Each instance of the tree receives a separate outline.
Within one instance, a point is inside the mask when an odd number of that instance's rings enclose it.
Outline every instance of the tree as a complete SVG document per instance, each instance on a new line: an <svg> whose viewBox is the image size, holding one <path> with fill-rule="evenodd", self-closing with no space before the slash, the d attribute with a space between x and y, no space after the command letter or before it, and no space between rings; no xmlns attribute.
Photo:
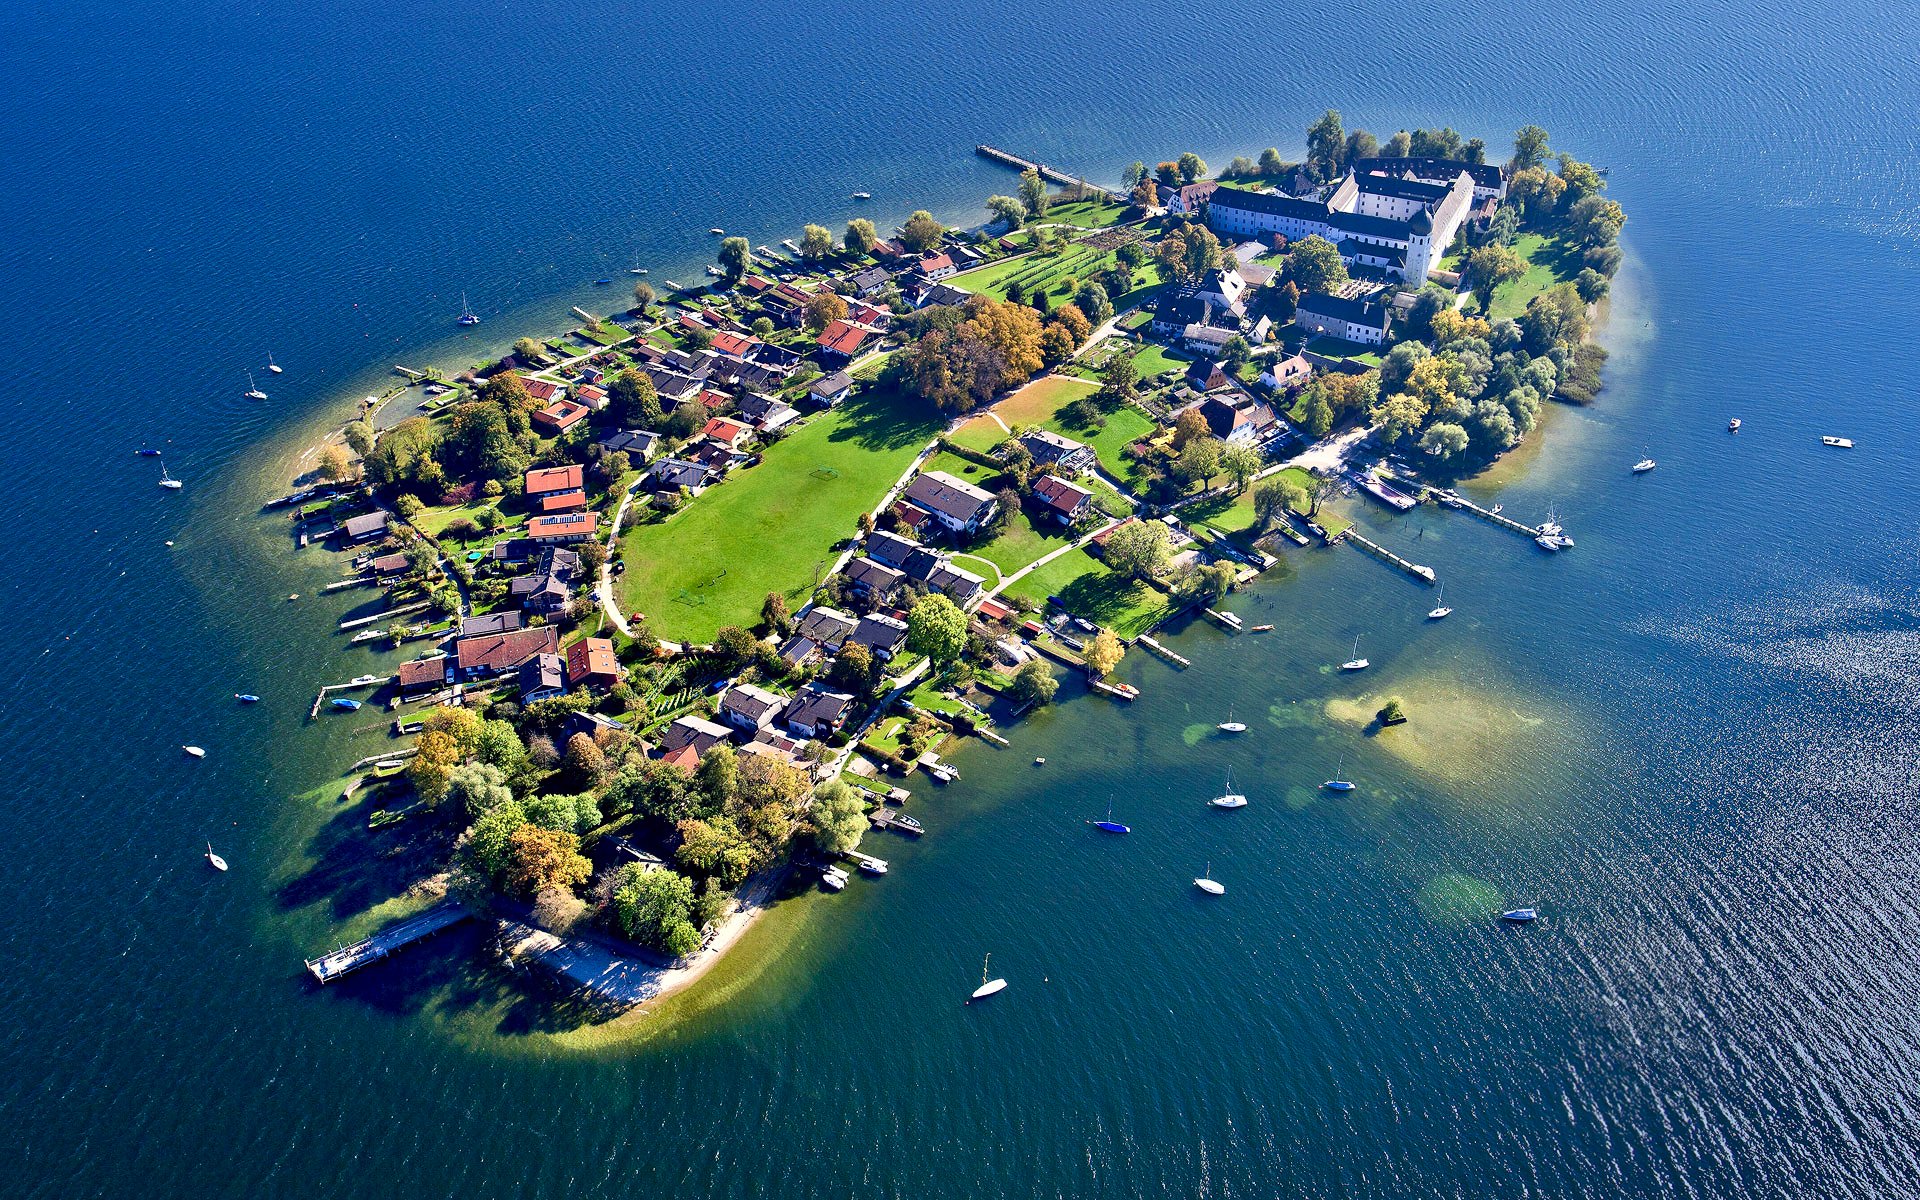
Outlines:
<svg viewBox="0 0 1920 1200"><path fill-rule="evenodd" d="M834 659L828 671L828 680L835 686L863 698L871 693L876 683L873 659L869 647L849 640Z"/></svg>
<svg viewBox="0 0 1920 1200"><path fill-rule="evenodd" d="M1017 703L1034 707L1043 707L1051 704L1058 689L1058 682L1045 660L1036 657L1025 662L1015 671L1010 693Z"/></svg>
<svg viewBox="0 0 1920 1200"><path fill-rule="evenodd" d="M944 227L925 210L918 210L913 213L902 228L901 240L908 248L917 252L923 252L938 242L944 232Z"/></svg>
<svg viewBox="0 0 1920 1200"><path fill-rule="evenodd" d="M1525 276L1528 265L1514 250L1497 242L1489 242L1474 249L1468 256L1466 262L1467 273L1471 279L1473 292L1483 313L1490 312L1494 293L1499 285L1517 280Z"/></svg>
<svg viewBox="0 0 1920 1200"><path fill-rule="evenodd" d="M530 337L523 337L516 340L513 344L513 352L525 362L530 364L546 361L546 346L537 339Z"/></svg>
<svg viewBox="0 0 1920 1200"><path fill-rule="evenodd" d="M770 317L763 315L755 319L749 327L753 335L762 341L770 340L776 332L776 327Z"/></svg>
<svg viewBox="0 0 1920 1200"><path fill-rule="evenodd" d="M508 864L512 836L528 824L526 813L518 801L508 800L488 810L474 822L466 835L463 854L474 870L496 884L503 876Z"/></svg>
<svg viewBox="0 0 1920 1200"><path fill-rule="evenodd" d="M370 423L363 419L357 419L348 423L343 429L343 436L346 443L356 455L365 456L372 450L375 442L374 432Z"/></svg>
<svg viewBox="0 0 1920 1200"><path fill-rule="evenodd" d="M819 332L834 322L845 318L849 310L845 300L837 294L830 291L822 291L813 296L805 305L806 323L811 330Z"/></svg>
<svg viewBox="0 0 1920 1200"><path fill-rule="evenodd" d="M450 804L459 806L470 819L476 819L491 809L513 800L513 793L507 782L507 776L498 766L481 762L460 765L452 769L447 778L446 801Z"/></svg>
<svg viewBox="0 0 1920 1200"><path fill-rule="evenodd" d="M590 788L603 785L609 772L606 755L592 737L582 732L574 734L567 739L563 768L568 775L581 786Z"/></svg>
<svg viewBox="0 0 1920 1200"><path fill-rule="evenodd" d="M1019 199L1029 217L1036 219L1045 214L1049 201L1046 183L1035 168L1028 168L1021 173L1019 187Z"/></svg>
<svg viewBox="0 0 1920 1200"><path fill-rule="evenodd" d="M638 863L629 863L621 870L613 895L614 905L622 931L636 942L663 950L677 957L692 953L699 946L699 932L692 922L695 900L691 882L683 875L665 868L648 870Z"/></svg>
<svg viewBox="0 0 1920 1200"><path fill-rule="evenodd" d="M846 250L856 255L867 255L872 253L879 240L876 228L871 220L866 218L855 218L849 222L843 239Z"/></svg>
<svg viewBox="0 0 1920 1200"><path fill-rule="evenodd" d="M1574 286L1581 299L1588 304L1596 303L1607 294L1610 286L1609 281L1605 275L1589 266L1581 270L1574 281Z"/></svg>
<svg viewBox="0 0 1920 1200"><path fill-rule="evenodd" d="M733 236L724 238L720 244L717 256L718 265L724 270L724 285L731 287L738 284L750 269L752 252L750 243L746 237Z"/></svg>
<svg viewBox="0 0 1920 1200"><path fill-rule="evenodd" d="M1069 360L1073 355L1075 343L1071 334L1064 326L1057 322L1051 322L1043 327L1041 338L1041 350L1043 362L1047 367L1057 366Z"/></svg>
<svg viewBox="0 0 1920 1200"><path fill-rule="evenodd" d="M818 224L809 223L804 226L800 245L802 258L810 262L816 262L830 256L834 249L833 239L829 230Z"/></svg>
<svg viewBox="0 0 1920 1200"><path fill-rule="evenodd" d="M1515 134L1513 155L1509 163L1510 172L1515 172L1543 166L1551 153L1548 144L1548 132L1538 125L1529 124L1521 127Z"/></svg>
<svg viewBox="0 0 1920 1200"><path fill-rule="evenodd" d="M1464 451L1469 443L1469 436L1465 428L1452 422L1437 422L1428 427L1419 439L1419 447L1422 452L1435 458L1446 459Z"/></svg>
<svg viewBox="0 0 1920 1200"><path fill-rule="evenodd" d="M1130 354L1115 355L1102 370L1102 387L1096 398L1105 400L1116 408L1136 396L1139 379L1139 370Z"/></svg>
<svg viewBox="0 0 1920 1200"><path fill-rule="evenodd" d="M1075 347L1083 343L1092 331L1093 323L1086 312L1077 303L1064 305L1053 312L1051 320L1063 326L1071 336ZM1104 303L1105 297L1103 292L1095 297ZM1087 287L1097 288L1098 284Z"/></svg>
<svg viewBox="0 0 1920 1200"><path fill-rule="evenodd" d="M1235 334L1225 342L1222 352L1223 365L1230 374L1237 374L1251 361L1252 347L1243 335Z"/></svg>
<svg viewBox="0 0 1920 1200"><path fill-rule="evenodd" d="M1380 156L1380 146L1374 135L1365 130L1355 130L1348 135L1345 150L1345 163L1350 166L1355 163Z"/></svg>
<svg viewBox="0 0 1920 1200"><path fill-rule="evenodd" d="M1286 165L1276 148L1270 147L1262 151L1257 162L1256 170L1260 175L1270 177L1279 175L1285 170Z"/></svg>
<svg viewBox="0 0 1920 1200"><path fill-rule="evenodd" d="M656 301L656 292L650 283L643 280L635 284L633 290L635 305L643 314Z"/></svg>
<svg viewBox="0 0 1920 1200"><path fill-rule="evenodd" d="M1338 250L1332 243L1316 234L1293 243L1286 260L1286 278L1306 294L1331 294L1348 282L1349 277Z"/></svg>
<svg viewBox="0 0 1920 1200"><path fill-rule="evenodd" d="M777 591L769 591L764 599L761 611L762 623L775 635L784 637L790 631L792 623L784 596Z"/></svg>
<svg viewBox="0 0 1920 1200"><path fill-rule="evenodd" d="M1131 189L1150 176L1144 163L1136 160L1124 171L1122 176L1123 186L1127 189Z"/></svg>
<svg viewBox="0 0 1920 1200"><path fill-rule="evenodd" d="M1107 567L1124 578L1147 580L1160 573L1165 568L1170 556L1169 534L1165 525L1157 521L1133 520L1117 528L1108 536L1103 551Z"/></svg>
<svg viewBox="0 0 1920 1200"><path fill-rule="evenodd" d="M1200 566L1189 565L1176 576L1170 589L1177 600L1187 603L1197 603L1209 606L1216 604L1230 592L1237 577L1237 570L1231 563L1222 561Z"/></svg>
<svg viewBox="0 0 1920 1200"><path fill-rule="evenodd" d="M1507 202L1518 207L1523 218L1536 219L1556 211L1567 184L1561 179L1538 165L1514 172L1509 181Z"/></svg>
<svg viewBox="0 0 1920 1200"><path fill-rule="evenodd" d="M1226 178L1252 178L1257 172L1257 167L1253 159L1243 156L1235 156L1229 163L1222 175Z"/></svg>
<svg viewBox="0 0 1920 1200"><path fill-rule="evenodd" d="M1392 135L1384 145L1381 156L1392 158L1409 156L1411 149L1411 136L1407 131L1401 130Z"/></svg>
<svg viewBox="0 0 1920 1200"><path fill-rule="evenodd" d="M1376 714L1376 719L1383 727L1405 723L1408 719L1405 714L1402 702L1397 696L1389 699Z"/></svg>
<svg viewBox="0 0 1920 1200"><path fill-rule="evenodd" d="M1582 262L1604 276L1611 278L1618 270L1623 258L1622 252L1616 244L1600 247L1590 247L1582 252Z"/></svg>
<svg viewBox="0 0 1920 1200"><path fill-rule="evenodd" d="M1191 184L1206 176L1208 170L1206 162L1193 152L1187 152L1180 155L1177 161L1177 173L1182 184Z"/></svg>
<svg viewBox="0 0 1920 1200"><path fill-rule="evenodd" d="M1283 476L1260 483L1253 490L1252 497L1256 520L1262 530L1273 528L1284 522L1286 511L1305 512L1309 502L1307 490L1294 479Z"/></svg>
<svg viewBox="0 0 1920 1200"><path fill-rule="evenodd" d="M1074 294L1073 304L1068 307L1078 309L1083 319L1089 321L1088 332L1092 324L1104 322L1112 317L1114 310L1107 289L1098 282L1089 280L1080 284Z"/></svg>
<svg viewBox="0 0 1920 1200"><path fill-rule="evenodd" d="M1193 441L1211 436L1211 429L1198 405L1183 410L1176 420L1172 437L1172 446L1176 452L1182 450Z"/></svg>
<svg viewBox="0 0 1920 1200"><path fill-rule="evenodd" d="M1250 447L1239 445L1229 445L1221 452L1219 467L1232 481L1235 492L1243 491L1254 475L1260 470L1262 463L1261 455Z"/></svg>
<svg viewBox="0 0 1920 1200"><path fill-rule="evenodd" d="M1321 177L1330 178L1341 170L1346 138L1339 110L1329 109L1307 131L1308 162L1318 169Z"/></svg>
<svg viewBox="0 0 1920 1200"><path fill-rule="evenodd" d="M1004 226L1007 231L1020 229L1027 219L1027 210L1020 200L1002 195L993 195L988 198L985 206L990 218L990 222L996 222Z"/></svg>
<svg viewBox="0 0 1920 1200"><path fill-rule="evenodd" d="M1559 158L1558 174L1566 186L1563 204L1571 206L1588 197L1597 195L1605 189L1606 183L1604 177L1591 165L1574 159L1569 155L1561 154Z"/></svg>
<svg viewBox="0 0 1920 1200"><path fill-rule="evenodd" d="M1174 467L1175 473L1183 480L1190 484L1198 482L1209 483L1221 466L1222 444L1217 438L1209 437L1192 439L1180 453Z"/></svg>
<svg viewBox="0 0 1920 1200"><path fill-rule="evenodd" d="M455 738L438 730L428 729L416 741L416 753L408 765L408 776L423 801L430 805L438 805L448 794L451 773L464 756Z"/></svg>
<svg viewBox="0 0 1920 1200"><path fill-rule="evenodd" d="M699 874L719 880L723 887L736 888L758 864L760 855L732 817L722 815L706 819L697 818L682 821L677 828L682 842L675 856L678 861Z"/></svg>
<svg viewBox="0 0 1920 1200"><path fill-rule="evenodd" d="M721 626L716 632L712 648L730 670L745 664L757 657L760 641L749 632L737 626Z"/></svg>
<svg viewBox="0 0 1920 1200"><path fill-rule="evenodd" d="M322 448L317 469L320 477L326 480L336 482L348 480L353 476L353 467L347 448L338 444L329 443Z"/></svg>
<svg viewBox="0 0 1920 1200"><path fill-rule="evenodd" d="M1616 241L1626 218L1621 204L1597 195L1588 195L1572 205L1568 212L1568 229L1583 246L1598 247L1611 245Z"/></svg>
<svg viewBox="0 0 1920 1200"><path fill-rule="evenodd" d="M907 643L908 650L924 655L937 664L943 664L957 658L965 648L967 639L967 619L965 614L944 595L931 594L918 599L909 611Z"/></svg>
<svg viewBox="0 0 1920 1200"><path fill-rule="evenodd" d="M1493 218L1489 225L1489 238L1502 246L1511 246L1518 238L1520 221L1518 211L1511 205L1502 205L1497 209Z"/></svg>
<svg viewBox="0 0 1920 1200"><path fill-rule="evenodd" d="M1116 635L1103 628L1088 641L1082 651L1082 656L1089 670L1104 680L1112 674L1124 656L1125 648Z"/></svg>
<svg viewBox="0 0 1920 1200"><path fill-rule="evenodd" d="M1130 202L1136 207L1144 209L1156 206L1159 202L1159 186L1153 178L1144 178L1133 187L1129 195Z"/></svg>
<svg viewBox="0 0 1920 1200"><path fill-rule="evenodd" d="M866 806L850 786L838 778L821 784L814 792L814 799L808 814L808 831L815 845L826 854L838 855L854 849L858 844L867 827Z"/></svg>

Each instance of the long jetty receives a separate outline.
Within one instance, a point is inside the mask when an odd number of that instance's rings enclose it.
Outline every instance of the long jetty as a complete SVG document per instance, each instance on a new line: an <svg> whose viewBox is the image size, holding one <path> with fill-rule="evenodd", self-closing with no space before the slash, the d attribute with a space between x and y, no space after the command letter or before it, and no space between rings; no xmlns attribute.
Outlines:
<svg viewBox="0 0 1920 1200"><path fill-rule="evenodd" d="M1183 668L1191 666L1190 660L1167 647L1149 635L1143 634L1137 639L1138 643L1168 661Z"/></svg>
<svg viewBox="0 0 1920 1200"><path fill-rule="evenodd" d="M1334 541L1350 540L1358 547L1376 556L1427 584L1435 582L1435 572L1429 567L1415 563L1370 540L1350 527L1335 536Z"/></svg>
<svg viewBox="0 0 1920 1200"><path fill-rule="evenodd" d="M977 155L1020 171L1034 170L1045 180L1065 186L1082 188L1110 201L1115 197L1111 190L1042 163L1031 161L988 144L978 144L975 149Z"/></svg>
<svg viewBox="0 0 1920 1200"><path fill-rule="evenodd" d="M1467 511L1503 528L1534 538L1541 536L1541 529L1524 524L1480 506L1451 491L1436 492L1439 503L1443 506Z"/></svg>
<svg viewBox="0 0 1920 1200"><path fill-rule="evenodd" d="M306 969L323 985L388 956L408 945L442 931L472 916L471 911L457 901L447 900L411 917L391 925L362 941L306 962Z"/></svg>

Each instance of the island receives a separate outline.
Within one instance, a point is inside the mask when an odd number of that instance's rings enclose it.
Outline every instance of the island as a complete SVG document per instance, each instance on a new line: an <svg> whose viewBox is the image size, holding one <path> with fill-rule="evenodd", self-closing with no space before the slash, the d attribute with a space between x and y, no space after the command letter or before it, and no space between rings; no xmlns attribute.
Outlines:
<svg viewBox="0 0 1920 1200"><path fill-rule="evenodd" d="M1213 174L1196 154L1130 167L1113 190L986 145L978 153L1020 172L1016 194L989 197L981 226L957 230L919 210L888 236L857 219L838 238L817 224L775 248L725 236L702 286L634 284L632 306L549 338L521 337L507 354L451 375L425 370L366 403L280 501L301 547L321 540L349 558L339 587L377 587L383 599L341 630L394 656L393 670L321 690L310 717L384 703L395 746L358 764L344 791L387 854L411 851L426 865L387 930L307 964L321 984L475 916L496 923L496 945L606 1009L639 1006L695 979L769 903L800 888L839 889L889 868L873 839L922 836L910 789L958 776L942 752L965 736L1007 747L1021 715L1054 702L1062 686L1127 704L1141 694L1112 677L1131 646L1184 663L1153 631L1186 613L1241 630L1224 599L1286 556L1346 541L1427 582L1433 572L1374 543L1341 514L1343 492L1403 510L1431 499L1524 532L1554 552L1573 540L1472 505L1455 488L1534 432L1546 404L1593 402L1605 356L1589 333L1621 259L1622 212L1602 170L1550 149L1544 129L1522 128L1504 165L1451 129L1400 131L1383 143L1329 111L1308 129L1304 162L1268 150Z"/></svg>

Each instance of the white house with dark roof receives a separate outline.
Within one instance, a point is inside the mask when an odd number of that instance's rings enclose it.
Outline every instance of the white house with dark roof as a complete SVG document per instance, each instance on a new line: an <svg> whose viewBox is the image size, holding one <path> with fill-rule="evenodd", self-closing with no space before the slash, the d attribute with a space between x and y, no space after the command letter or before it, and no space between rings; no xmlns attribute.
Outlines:
<svg viewBox="0 0 1920 1200"><path fill-rule="evenodd" d="M1310 295L1301 297L1294 318L1295 325L1311 337L1329 336L1360 344L1377 345L1384 343L1390 322L1391 305L1328 295Z"/></svg>
<svg viewBox="0 0 1920 1200"><path fill-rule="evenodd" d="M993 494L942 471L924 471L912 480L902 497L930 513L944 527L956 533L970 534L977 532L991 519L999 506Z"/></svg>
<svg viewBox="0 0 1920 1200"><path fill-rule="evenodd" d="M795 633L825 648L837 650L858 626L858 620L850 614L824 605L815 605L800 615L795 627Z"/></svg>
<svg viewBox="0 0 1920 1200"><path fill-rule="evenodd" d="M1306 199L1225 187L1216 190L1208 205L1208 225L1218 234L1239 239L1263 238L1278 232L1292 242L1314 235L1333 243L1350 266L1370 267L1397 276L1416 287L1424 283L1474 209L1476 180L1463 163L1450 176L1438 181L1371 172L1352 173L1342 179L1326 199Z"/></svg>
<svg viewBox="0 0 1920 1200"><path fill-rule="evenodd" d="M875 613L863 616L854 632L849 639L850 643L866 646L876 659L882 661L890 659L905 643L909 629L905 621L885 614Z"/></svg>
<svg viewBox="0 0 1920 1200"><path fill-rule="evenodd" d="M788 732L799 738L816 738L829 736L843 726L854 705L854 697L849 694L836 692L814 685L803 689L794 697L783 718Z"/></svg>
<svg viewBox="0 0 1920 1200"><path fill-rule="evenodd" d="M1021 435L1018 441L1038 466L1056 465L1069 472L1078 472L1092 467L1095 455L1091 447L1072 439L1045 429L1036 427Z"/></svg>
<svg viewBox="0 0 1920 1200"><path fill-rule="evenodd" d="M704 756L709 749L728 740L731 731L726 727L696 716L683 716L676 719L669 725L660 742L661 749L668 754L691 746L696 756Z"/></svg>
<svg viewBox="0 0 1920 1200"><path fill-rule="evenodd" d="M1093 493L1088 489L1069 480L1051 476L1043 476L1034 482L1032 489L1034 497L1044 505L1049 513L1063 525L1071 525L1091 511L1093 503Z"/></svg>
<svg viewBox="0 0 1920 1200"><path fill-rule="evenodd" d="M772 725L777 715L786 702L785 697L753 684L736 684L725 693L718 707L718 714L724 722L736 729L751 733Z"/></svg>

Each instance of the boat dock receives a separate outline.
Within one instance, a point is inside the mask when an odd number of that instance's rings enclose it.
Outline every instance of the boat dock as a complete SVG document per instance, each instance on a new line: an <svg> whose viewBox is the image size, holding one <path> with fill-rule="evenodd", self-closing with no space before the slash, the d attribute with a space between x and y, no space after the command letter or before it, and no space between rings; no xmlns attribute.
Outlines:
<svg viewBox="0 0 1920 1200"><path fill-rule="evenodd" d="M1114 193L1110 190L1042 163L1034 162L987 144L978 144L975 149L977 155L1020 171L1035 170L1043 179L1063 186L1083 188L1109 201L1115 200Z"/></svg>
<svg viewBox="0 0 1920 1200"><path fill-rule="evenodd" d="M1242 620L1237 616L1229 612L1222 612L1209 607L1203 610L1205 615L1229 631L1235 633L1241 632L1244 626Z"/></svg>
<svg viewBox="0 0 1920 1200"><path fill-rule="evenodd" d="M1417 500L1400 492L1379 478L1369 473L1356 473L1350 476L1356 486L1380 502L1400 512L1410 511L1419 504Z"/></svg>
<svg viewBox="0 0 1920 1200"><path fill-rule="evenodd" d="M362 941L306 962L306 969L323 985L388 956L408 945L442 931L472 916L471 911L457 901L447 900L411 917L396 923Z"/></svg>
<svg viewBox="0 0 1920 1200"><path fill-rule="evenodd" d="M1359 534L1352 526L1335 536L1331 541L1350 540L1357 546L1427 584L1432 584L1436 577L1432 568L1414 563Z"/></svg>
<svg viewBox="0 0 1920 1200"><path fill-rule="evenodd" d="M1165 660L1183 668L1191 666L1190 660L1167 647L1149 635L1143 634L1137 639L1138 643Z"/></svg>
<svg viewBox="0 0 1920 1200"><path fill-rule="evenodd" d="M338 627L341 632L362 627L395 617L428 609L430 605L425 601L415 603L364 617L341 621Z"/></svg>
<svg viewBox="0 0 1920 1200"><path fill-rule="evenodd" d="M309 719L316 719L330 692L345 692L367 687L379 687L393 681L396 677L383 675L369 682L352 681L337 685L325 685L320 689L310 710Z"/></svg>
<svg viewBox="0 0 1920 1200"><path fill-rule="evenodd" d="M1503 528L1534 538L1541 536L1541 530L1536 527L1531 527L1500 514L1495 513L1472 502L1451 491L1436 492L1437 499L1442 506L1467 511Z"/></svg>
<svg viewBox="0 0 1920 1200"><path fill-rule="evenodd" d="M923 834L924 830L918 821L882 805L866 815L875 830L889 831L916 838Z"/></svg>
<svg viewBox="0 0 1920 1200"><path fill-rule="evenodd" d="M889 866L885 860L853 850L843 852L842 857L864 869L877 874L885 874Z"/></svg>
<svg viewBox="0 0 1920 1200"><path fill-rule="evenodd" d="M1007 748L1011 746L1008 739L990 729L983 727L976 727L975 732L979 737L1000 748Z"/></svg>
<svg viewBox="0 0 1920 1200"><path fill-rule="evenodd" d="M1139 697L1139 690L1129 685L1114 685L1098 680L1090 681L1089 686L1091 690L1123 702L1130 703Z"/></svg>

